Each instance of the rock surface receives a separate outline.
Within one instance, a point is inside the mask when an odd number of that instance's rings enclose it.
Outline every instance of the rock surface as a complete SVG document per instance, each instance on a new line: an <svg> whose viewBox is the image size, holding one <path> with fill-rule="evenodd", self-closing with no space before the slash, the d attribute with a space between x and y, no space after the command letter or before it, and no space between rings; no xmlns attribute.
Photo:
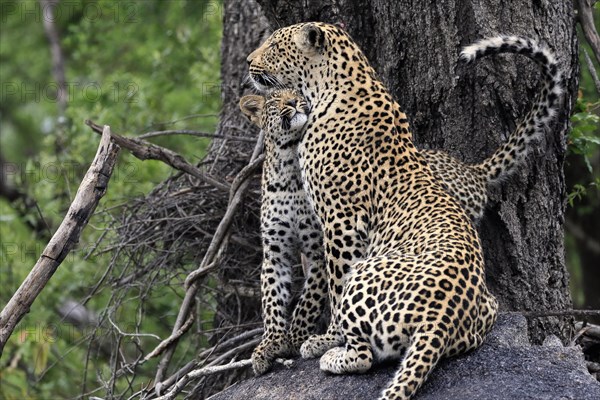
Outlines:
<svg viewBox="0 0 600 400"><path fill-rule="evenodd" d="M473 400L536 399L553 400L557 399L592 400L600 399L600 384L588 373L584 363L583 355L578 347L563 347L552 342L545 346L531 346L527 339L527 322L523 316L516 314L503 314L481 348L468 354L441 362L414 398L424 400ZM210 400L319 400L332 399L355 400L376 399L392 378L397 368L397 363L375 367L365 375L330 375L318 370L318 360L304 360L298 359L289 369L277 363L274 370L262 376L241 382L210 398Z"/></svg>

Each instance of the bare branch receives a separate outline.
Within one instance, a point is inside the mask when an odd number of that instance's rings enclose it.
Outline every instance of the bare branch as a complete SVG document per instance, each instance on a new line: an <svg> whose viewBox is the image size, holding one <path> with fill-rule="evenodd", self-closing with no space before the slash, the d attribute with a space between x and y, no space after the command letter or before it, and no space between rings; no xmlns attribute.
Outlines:
<svg viewBox="0 0 600 400"><path fill-rule="evenodd" d="M228 349L239 342L263 333L263 327L241 333L221 343L218 343L214 346L205 350L198 355L197 359L201 360L211 356L215 351L219 350ZM165 388L169 388L176 382L178 378L184 376L198 366L198 362L194 360L188 363L161 383L156 385ZM239 348L234 349L239 351ZM233 327L228 329L234 329ZM251 342L255 344L255 341ZM206 333L207 331L202 332Z"/></svg>
<svg viewBox="0 0 600 400"><path fill-rule="evenodd" d="M149 360L150 359L159 355L174 341L178 339L179 337L189 329L194 321L195 317L193 313L191 313L188 319L182 327L168 338L160 343L160 345L155 348L152 352L147 354L141 362L140 364Z"/></svg>
<svg viewBox="0 0 600 400"><path fill-rule="evenodd" d="M221 363L228 359L233 360L240 353L256 346L260 342L261 338L257 338L244 343L222 354L203 367L192 371L192 368L199 366L197 363L191 366L189 364L184 367L187 371L180 373L181 370L175 375L163 382L158 383L155 388L155 392L157 394L163 390L168 388L172 385L174 385L172 389L166 394L167 398L173 398L167 396L173 396L181 392L186 385L191 381L202 377L209 374L197 371L212 371L212 368L217 368L222 366ZM220 372L218 369L214 372ZM178 380L176 379L182 377Z"/></svg>
<svg viewBox="0 0 600 400"><path fill-rule="evenodd" d="M598 63L600 63L600 37L597 32L594 20L593 10L594 0L576 0L576 5L578 12L578 18L585 37L592 49Z"/></svg>
<svg viewBox="0 0 600 400"><path fill-rule="evenodd" d="M65 70L65 60L61 46L59 34L55 24L57 19L54 12L54 8L58 5L59 0L39 0L41 6L44 11L42 17L44 27L47 38L50 44L50 48L52 59L52 70L57 86L57 97L60 114L64 115L67 103L67 88Z"/></svg>
<svg viewBox="0 0 600 400"><path fill-rule="evenodd" d="M110 324L114 327L120 336L125 337L150 337L155 339L160 340L160 337L154 334L146 333L128 333L124 332L114 323L110 317L111 316L108 316L108 320Z"/></svg>
<svg viewBox="0 0 600 400"><path fill-rule="evenodd" d="M209 184L221 190L230 191L230 186L220 181L216 178L203 172L199 169L188 162L180 155L166 148L138 139L124 137L117 134L113 133L112 138L116 143L130 151L133 155L141 160L145 160L149 159L161 161L176 169L189 174L204 182ZM101 132L101 127L90 120L84 122L97 133Z"/></svg>
<svg viewBox="0 0 600 400"><path fill-rule="evenodd" d="M513 313L521 314L526 317L547 317L556 316L558 317L563 316L586 317L596 317L600 316L600 310L546 310L544 311L514 311Z"/></svg>
<svg viewBox="0 0 600 400"><path fill-rule="evenodd" d="M600 94L600 80L597 73L596 68L595 68L591 59L586 49L582 48L584 54L584 58L586 62L586 64L591 75L596 88L597 93Z"/></svg>
<svg viewBox="0 0 600 400"><path fill-rule="evenodd" d="M214 134L193 130L165 130L163 131L154 131L145 133L137 137L139 139L146 139L150 138L163 136L184 135L194 136L199 137L223 139L248 142L252 143L256 142L256 139L247 137L239 136L224 135Z"/></svg>
<svg viewBox="0 0 600 400"><path fill-rule="evenodd" d="M234 369L246 368L251 365L251 359L246 359L235 362L230 362L229 364L225 365L206 367L194 370L185 375L168 393L163 396L157 398L157 400L171 400L175 398L178 393L180 393L189 381L205 376Z"/></svg>
<svg viewBox="0 0 600 400"><path fill-rule="evenodd" d="M250 341L244 343L234 348L233 348L217 357L205 366L208 367L215 366L219 365L226 360L236 356L240 353L247 350L254 348L261 340L261 338L257 338Z"/></svg>
<svg viewBox="0 0 600 400"><path fill-rule="evenodd" d="M70 251L78 242L82 231L93 214L100 200L106 192L108 183L117 159L119 146L111 141L110 127L105 125L96 156L84 177L66 216L44 250L32 270L0 314L0 356L8 339L19 321L29 310L32 304Z"/></svg>
<svg viewBox="0 0 600 400"><path fill-rule="evenodd" d="M198 118L215 118L219 117L219 114L210 113L206 114L197 114L187 115L181 118L173 120L156 122L149 126L160 126L176 124L176 123Z"/></svg>
<svg viewBox="0 0 600 400"><path fill-rule="evenodd" d="M600 340L600 326L592 324L589 324L585 326L583 322L579 322L575 324L576 331L577 330L581 332L581 335L578 336L585 335L590 336L595 338L596 340Z"/></svg>

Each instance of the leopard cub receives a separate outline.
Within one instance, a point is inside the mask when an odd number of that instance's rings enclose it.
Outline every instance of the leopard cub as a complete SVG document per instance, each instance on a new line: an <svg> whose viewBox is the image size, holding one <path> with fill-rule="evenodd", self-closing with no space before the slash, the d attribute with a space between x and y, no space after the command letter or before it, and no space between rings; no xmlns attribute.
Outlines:
<svg viewBox="0 0 600 400"><path fill-rule="evenodd" d="M263 339L252 354L253 371L258 375L267 371L276 357L297 353L302 343L314 332L318 319L326 305L326 272L321 227L312 209L302 184L299 164L296 152L303 128L308 118L309 106L301 93L290 89L274 90L265 96L247 95L240 100L240 109L252 122L263 130L265 143L265 159L263 167L262 186L261 228L264 257L261 272L262 311L265 330ZM291 324L288 323L288 311L291 299L290 290L293 266L300 263L301 253L307 260L306 278L302 295L292 314Z"/></svg>

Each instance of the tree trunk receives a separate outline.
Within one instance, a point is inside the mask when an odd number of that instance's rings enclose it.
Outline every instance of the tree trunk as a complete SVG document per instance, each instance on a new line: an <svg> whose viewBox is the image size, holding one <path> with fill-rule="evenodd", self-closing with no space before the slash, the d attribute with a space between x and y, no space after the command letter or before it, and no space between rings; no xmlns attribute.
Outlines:
<svg viewBox="0 0 600 400"><path fill-rule="evenodd" d="M504 310L557 310L571 307L567 272L564 261L563 228L565 201L565 186L563 172L565 137L578 80L577 42L571 3L556 0L542 1L489 2L465 1L416 2L375 0L367 3L356 0L324 1L309 0L305 2L273 0L258 0L271 25L277 27L312 20L341 24L359 44L383 80L411 120L416 144L424 148L440 148L466 162L480 162L501 144L528 108L537 91L540 78L538 66L523 56L502 56L484 60L475 66L457 68L458 55L461 47L483 37L504 33L536 38L554 48L567 74L569 92L554 131L538 146L523 169L491 193L491 202L479 228L485 252L488 284ZM567 338L571 323L554 317L529 320L531 338L537 343L551 333ZM228 67L239 68L239 64L229 64L224 60L225 73Z"/></svg>

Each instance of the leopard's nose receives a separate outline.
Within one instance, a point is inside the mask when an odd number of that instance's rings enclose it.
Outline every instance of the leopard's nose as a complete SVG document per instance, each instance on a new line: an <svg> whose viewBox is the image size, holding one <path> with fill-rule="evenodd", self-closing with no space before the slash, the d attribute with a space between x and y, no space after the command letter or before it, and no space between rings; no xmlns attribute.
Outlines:
<svg viewBox="0 0 600 400"><path fill-rule="evenodd" d="M287 101L287 103L288 105L294 108L296 107L297 103L298 102L294 99Z"/></svg>
<svg viewBox="0 0 600 400"><path fill-rule="evenodd" d="M254 58L255 58L256 50L254 51L247 56L246 60L249 66Z"/></svg>

